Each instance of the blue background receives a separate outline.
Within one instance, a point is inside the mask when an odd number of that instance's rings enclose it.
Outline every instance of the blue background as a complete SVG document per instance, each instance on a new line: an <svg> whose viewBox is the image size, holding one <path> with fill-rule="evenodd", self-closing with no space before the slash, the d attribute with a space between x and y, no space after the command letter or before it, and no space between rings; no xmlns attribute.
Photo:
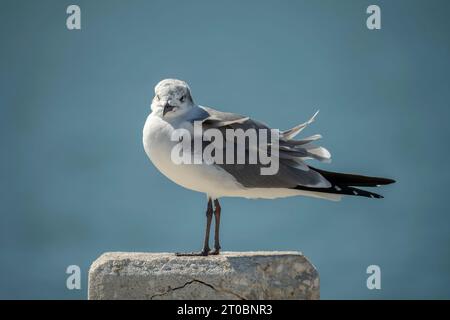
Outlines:
<svg viewBox="0 0 450 320"><path fill-rule="evenodd" d="M304 121L320 108L318 119L304 134L323 133L322 145L332 151L333 163L316 165L325 169L392 177L399 183L379 189L386 199L347 198L338 203L306 198L267 200L223 199L222 245L225 250L300 250L308 256L321 273L321 298L450 298L450 216L446 200L448 196L449 120L450 24L449 1L209 1L0 1L0 138L1 144L0 173L0 298L86 298L87 274L90 263L105 251L176 251L201 249L204 227L205 196L179 187L163 177L149 161L142 148L142 127L149 111L154 85L163 78L176 77L189 82L196 102L221 109L246 114L283 130ZM66 7L74 2L82 8L82 31L66 30ZM366 7L375 2L382 10L382 30L372 32L366 28ZM79 264L83 275L82 290L66 290L66 266ZM373 263L382 269L382 290L366 289L366 268Z"/></svg>

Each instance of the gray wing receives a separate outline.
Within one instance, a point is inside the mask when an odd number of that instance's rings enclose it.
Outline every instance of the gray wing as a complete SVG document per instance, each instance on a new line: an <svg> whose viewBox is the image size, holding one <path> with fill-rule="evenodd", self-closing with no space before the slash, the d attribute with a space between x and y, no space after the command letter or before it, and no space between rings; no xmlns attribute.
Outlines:
<svg viewBox="0 0 450 320"><path fill-rule="evenodd" d="M311 144L322 137L319 135L315 135L299 140L292 140L293 137L299 133L309 124L315 119L316 113L310 120L291 129L280 132L279 149L279 169L277 173L273 175L262 175L260 170L263 165L258 162L257 164L249 164L247 160L244 164L225 164L216 164L232 175L239 183L248 188L293 188L300 186L319 188L328 188L332 185L319 173L310 168L304 161L307 159L316 159L320 161L326 161L330 159L330 154L325 148ZM222 112L206 107L202 107L206 113L202 120L203 131L212 128L219 129L225 138L225 130L229 128L246 130L252 128L257 130L262 129L271 130L268 126L260 122L238 114ZM233 146L236 151L236 142L233 140ZM224 146L223 154L226 155L226 146Z"/></svg>

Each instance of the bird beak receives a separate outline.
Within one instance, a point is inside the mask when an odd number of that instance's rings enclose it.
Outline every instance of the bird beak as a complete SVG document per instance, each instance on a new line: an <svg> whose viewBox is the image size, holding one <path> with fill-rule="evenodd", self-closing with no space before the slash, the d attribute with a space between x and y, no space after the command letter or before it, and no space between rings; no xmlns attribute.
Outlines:
<svg viewBox="0 0 450 320"><path fill-rule="evenodd" d="M166 102L163 107L163 116L167 115L165 114L171 111L176 107L171 105L167 102Z"/></svg>

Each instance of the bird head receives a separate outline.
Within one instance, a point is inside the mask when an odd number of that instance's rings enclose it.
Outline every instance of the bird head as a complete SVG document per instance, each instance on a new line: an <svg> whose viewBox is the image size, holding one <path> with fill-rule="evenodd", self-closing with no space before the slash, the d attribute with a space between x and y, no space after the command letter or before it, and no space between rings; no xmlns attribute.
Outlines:
<svg viewBox="0 0 450 320"><path fill-rule="evenodd" d="M159 82L155 87L155 95L152 101L151 107L152 111L164 118L173 118L185 113L191 109L194 105L190 92L190 89L186 82L175 79L166 79Z"/></svg>

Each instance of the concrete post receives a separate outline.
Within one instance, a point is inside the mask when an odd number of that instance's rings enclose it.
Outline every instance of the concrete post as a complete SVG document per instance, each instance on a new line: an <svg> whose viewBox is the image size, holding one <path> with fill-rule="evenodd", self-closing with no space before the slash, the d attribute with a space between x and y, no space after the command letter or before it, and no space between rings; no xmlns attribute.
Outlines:
<svg viewBox="0 0 450 320"><path fill-rule="evenodd" d="M315 268L304 255L298 252L224 252L217 256L199 257L178 257L171 253L138 253L112 252L103 254L92 265L89 272L89 299L319 299L319 275Z"/></svg>

